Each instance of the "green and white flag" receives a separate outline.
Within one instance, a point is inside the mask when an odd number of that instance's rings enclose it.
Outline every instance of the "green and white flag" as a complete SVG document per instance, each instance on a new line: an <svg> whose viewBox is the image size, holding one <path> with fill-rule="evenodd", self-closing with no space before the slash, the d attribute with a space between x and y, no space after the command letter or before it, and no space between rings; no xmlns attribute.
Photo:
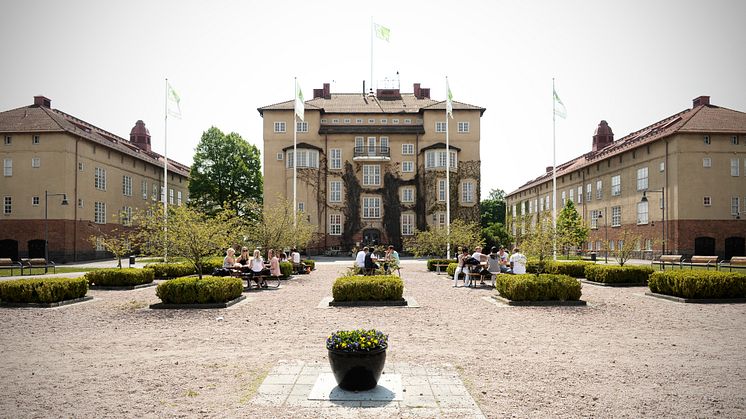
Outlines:
<svg viewBox="0 0 746 419"><path fill-rule="evenodd" d="M374 31L376 35L376 37L387 42L390 42L390 29L378 24L374 23Z"/></svg>
<svg viewBox="0 0 746 419"><path fill-rule="evenodd" d="M447 98L446 105L447 114L452 120L453 118L453 96L449 86L448 80L446 77Z"/></svg>
<svg viewBox="0 0 746 419"><path fill-rule="evenodd" d="M564 119L566 119L567 114L565 106L559 97L556 92L557 91L553 89L554 107L554 114Z"/></svg>
<svg viewBox="0 0 746 419"><path fill-rule="evenodd" d="M296 92L294 109L295 107L295 114L299 117L301 121L304 121L304 99L302 91L296 79L296 84L295 88Z"/></svg>
<svg viewBox="0 0 746 419"><path fill-rule="evenodd" d="M171 85L167 81L167 110L168 114L174 117L181 119L180 98Z"/></svg>

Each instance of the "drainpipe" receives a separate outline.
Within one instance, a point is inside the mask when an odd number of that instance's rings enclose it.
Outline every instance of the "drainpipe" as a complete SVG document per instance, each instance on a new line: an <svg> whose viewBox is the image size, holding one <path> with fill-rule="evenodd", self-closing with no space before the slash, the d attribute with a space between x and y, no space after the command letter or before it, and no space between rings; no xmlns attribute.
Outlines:
<svg viewBox="0 0 746 419"><path fill-rule="evenodd" d="M73 225L73 260L77 262L77 247L78 219L78 204L77 206L78 198L78 180L79 172L78 168L79 160L79 145L80 137L78 137L75 144L74 179L73 206L74 210Z"/></svg>

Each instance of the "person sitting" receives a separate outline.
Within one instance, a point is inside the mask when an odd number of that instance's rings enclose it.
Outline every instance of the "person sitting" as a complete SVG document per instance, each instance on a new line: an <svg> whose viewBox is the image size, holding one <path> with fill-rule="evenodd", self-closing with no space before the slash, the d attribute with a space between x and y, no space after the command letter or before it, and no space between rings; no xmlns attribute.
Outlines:
<svg viewBox="0 0 746 419"><path fill-rule="evenodd" d="M280 267L280 263L273 249L268 250L268 256L270 263L270 275L274 277L278 277L283 276Z"/></svg>
<svg viewBox="0 0 746 419"><path fill-rule="evenodd" d="M297 274L303 274L307 273L305 264L301 263L301 256L297 249L293 248L290 255L290 259L293 264L294 270Z"/></svg>
<svg viewBox="0 0 746 419"><path fill-rule="evenodd" d="M487 266L487 270L490 274L493 279L496 275L501 273L500 264L500 257L497 250L497 247L492 247L487 261L488 265Z"/></svg>
<svg viewBox="0 0 746 419"><path fill-rule="evenodd" d="M250 263L250 269L251 279L255 281L258 288L267 288L266 281L260 281L260 276L266 276L270 274L270 270L265 267L264 262L258 249L254 249L253 256Z"/></svg>
<svg viewBox="0 0 746 419"><path fill-rule="evenodd" d="M286 253L285 252L281 252L279 258L280 262L286 262L288 261L288 257Z"/></svg>
<svg viewBox="0 0 746 419"><path fill-rule="evenodd" d="M399 267L400 261L398 253L395 249L393 245L389 245L385 253L384 271L388 274L390 274L392 269L398 269Z"/></svg>
<svg viewBox="0 0 746 419"><path fill-rule="evenodd" d="M365 265L365 260L368 249L369 248L365 247L356 253L355 266L357 269L359 273L364 273Z"/></svg>
<svg viewBox="0 0 746 419"><path fill-rule="evenodd" d="M526 256L522 254L518 248L514 248L513 253L510 258L510 262L512 273L517 274L526 274L526 266L527 260Z"/></svg>
<svg viewBox="0 0 746 419"><path fill-rule="evenodd" d="M461 249L461 253L457 255L457 267L454 274L454 283L453 287L457 287L457 282L460 274L464 274L465 278L464 285L467 285L468 278L467 274L468 270L466 263L466 259L469 258L468 250L465 246L464 248L459 248Z"/></svg>
<svg viewBox="0 0 746 419"><path fill-rule="evenodd" d="M247 247L242 247L240 256L236 259L235 267L240 268L243 272L247 272L249 269L248 267L250 260Z"/></svg>
<svg viewBox="0 0 746 419"><path fill-rule="evenodd" d="M374 261L372 252L369 248L365 248L369 250L365 253L364 264L365 273L370 275L374 273L377 268L378 270L379 266L375 261Z"/></svg>
<svg viewBox="0 0 746 419"><path fill-rule="evenodd" d="M509 266L509 262L510 254L509 254L504 246L503 245L498 253L498 255L500 262L500 272L503 273L511 273L510 267Z"/></svg>
<svg viewBox="0 0 746 419"><path fill-rule="evenodd" d="M223 268L232 268L235 266L236 262L235 253L235 249L229 247L226 251L226 255L223 262Z"/></svg>
<svg viewBox="0 0 746 419"><path fill-rule="evenodd" d="M482 263L486 263L488 258L485 254L481 253L482 247L477 246L474 252L471 256L472 259L477 261L478 263L471 265L471 273L477 273L481 271ZM480 277L480 284L484 284L483 277ZM470 279L469 282L470 285Z"/></svg>

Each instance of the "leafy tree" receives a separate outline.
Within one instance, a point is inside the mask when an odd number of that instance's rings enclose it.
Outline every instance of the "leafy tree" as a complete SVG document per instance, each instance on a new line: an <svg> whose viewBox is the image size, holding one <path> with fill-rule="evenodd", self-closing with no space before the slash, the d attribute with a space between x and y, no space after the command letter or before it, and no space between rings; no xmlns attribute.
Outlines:
<svg viewBox="0 0 746 419"><path fill-rule="evenodd" d="M294 247L305 248L311 240L316 229L307 219L301 211L297 211L297 226L294 226L293 211L293 203L284 198L279 198L272 206L265 206L259 217L249 222L247 228L247 238L249 243L264 250L271 249L282 249Z"/></svg>
<svg viewBox="0 0 746 419"><path fill-rule="evenodd" d="M643 239L641 235L633 233L629 229L624 229L619 243L618 244L615 258L622 267L632 256L635 251L639 251L640 244Z"/></svg>
<svg viewBox="0 0 746 419"><path fill-rule="evenodd" d="M581 246L588 239L589 229L584 223L576 209L573 201L567 200L565 205L558 215L556 227L557 239L557 247L565 249L568 254L571 247Z"/></svg>
<svg viewBox="0 0 746 419"><path fill-rule="evenodd" d="M414 235L405 239L405 248L417 256L435 255L437 256L446 255L447 251L448 236L446 227L434 227L423 231L415 231ZM478 245L481 246L485 243L482 241L480 227L475 223L467 223L458 219L450 224L450 235L451 253L454 254L458 246L465 246L471 248Z"/></svg>
<svg viewBox="0 0 746 419"><path fill-rule="evenodd" d="M520 245L521 250L528 256L538 258L538 264L537 275L543 272L546 260L553 257L555 236L556 236L551 213L549 211L537 214L537 221L533 227L531 227L523 239Z"/></svg>
<svg viewBox="0 0 746 419"><path fill-rule="evenodd" d="M489 249L492 247L504 246L508 247L513 241L513 238L503 224L498 222L490 223L487 227L482 228L481 233L486 248Z"/></svg>
<svg viewBox="0 0 746 419"><path fill-rule="evenodd" d="M123 229L122 230L115 228L111 232L107 233L99 231L96 235L90 236L89 240L92 245L96 247L101 246L107 251L113 254L115 259L117 260L117 267L122 269L121 259L123 257L131 252L131 246L135 239L135 231Z"/></svg>
<svg viewBox="0 0 746 419"><path fill-rule="evenodd" d="M488 198L480 202L480 221L482 228L486 228L495 222L504 223L506 219L506 205L505 192L500 189L492 189L489 194Z"/></svg>
<svg viewBox="0 0 746 419"><path fill-rule="evenodd" d="M229 210L239 217L247 216L251 218L257 214L251 214L252 204L262 204L263 184L260 157L257 147L244 141L238 133L225 134L216 127L212 127L203 133L200 142L196 148L192 167L190 173L189 189L190 205L209 215L214 215L224 208Z"/></svg>

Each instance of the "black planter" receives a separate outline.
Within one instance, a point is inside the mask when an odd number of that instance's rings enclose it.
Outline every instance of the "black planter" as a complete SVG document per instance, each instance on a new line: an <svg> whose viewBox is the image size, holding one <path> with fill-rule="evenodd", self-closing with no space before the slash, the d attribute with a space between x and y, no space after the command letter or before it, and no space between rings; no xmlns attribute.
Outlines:
<svg viewBox="0 0 746 419"><path fill-rule="evenodd" d="M328 350L330 365L336 381L339 387L345 390L352 391L360 391L369 390L375 388L383 370L386 358L386 348L382 348L374 351L348 352L331 349Z"/></svg>

